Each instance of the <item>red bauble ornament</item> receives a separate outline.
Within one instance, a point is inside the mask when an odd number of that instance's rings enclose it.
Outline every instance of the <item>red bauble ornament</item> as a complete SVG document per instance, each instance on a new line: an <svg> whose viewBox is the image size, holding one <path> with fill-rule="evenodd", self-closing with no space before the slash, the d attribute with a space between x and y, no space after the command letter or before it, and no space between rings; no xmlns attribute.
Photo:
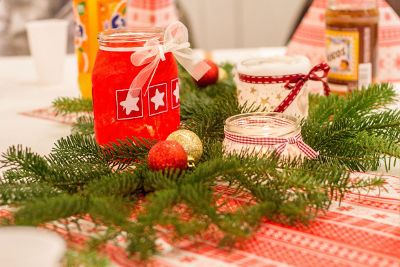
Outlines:
<svg viewBox="0 0 400 267"><path fill-rule="evenodd" d="M209 71L198 81L196 81L196 84L200 87L205 87L209 85L213 85L213 84L217 83L219 76L219 67L213 61L209 60L205 60L206 63L211 67Z"/></svg>
<svg viewBox="0 0 400 267"><path fill-rule="evenodd" d="M187 168L188 164L188 158L187 154L182 146L178 142L174 141L162 141L153 146L150 150L148 156L148 165L150 169L156 171L168 169L178 169L183 170Z"/></svg>

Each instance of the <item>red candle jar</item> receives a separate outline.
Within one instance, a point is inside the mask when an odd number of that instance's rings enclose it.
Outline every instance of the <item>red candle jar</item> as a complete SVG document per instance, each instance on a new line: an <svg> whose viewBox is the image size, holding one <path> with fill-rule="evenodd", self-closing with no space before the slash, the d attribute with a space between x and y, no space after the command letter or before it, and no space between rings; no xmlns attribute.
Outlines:
<svg viewBox="0 0 400 267"><path fill-rule="evenodd" d="M163 30L156 28L113 30L104 32L99 35L100 48L98 52L92 78L93 86L93 102L95 133L98 144L105 145L128 138L142 138L160 140L164 140L174 131L178 129L180 121L179 82L177 65L171 52L165 53L165 57L156 67L151 79L144 82L143 88L133 88L129 92L133 79L148 65L136 66L131 62L131 56L145 45L150 40L156 40L163 44ZM128 100L128 92L135 96ZM125 104L130 100L129 107Z"/></svg>

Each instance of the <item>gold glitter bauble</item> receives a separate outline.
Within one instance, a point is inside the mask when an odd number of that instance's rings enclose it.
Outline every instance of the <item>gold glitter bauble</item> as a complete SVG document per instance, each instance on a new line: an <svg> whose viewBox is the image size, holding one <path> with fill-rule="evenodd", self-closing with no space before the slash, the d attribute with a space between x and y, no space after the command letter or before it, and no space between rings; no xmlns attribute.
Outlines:
<svg viewBox="0 0 400 267"><path fill-rule="evenodd" d="M181 144L186 152L188 156L188 159L189 163L193 165L199 161L203 153L203 146L202 142L198 136L193 132L188 130L177 130L168 136L167 140L172 140L177 142Z"/></svg>

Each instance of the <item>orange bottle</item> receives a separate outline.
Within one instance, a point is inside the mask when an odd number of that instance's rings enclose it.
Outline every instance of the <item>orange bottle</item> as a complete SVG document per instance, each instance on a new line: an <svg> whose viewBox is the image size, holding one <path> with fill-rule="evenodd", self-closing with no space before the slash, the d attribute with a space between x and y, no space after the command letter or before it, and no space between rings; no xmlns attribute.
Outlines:
<svg viewBox="0 0 400 267"><path fill-rule="evenodd" d="M92 98L92 73L98 49L98 44L97 37L99 32L109 29L124 27L125 25L126 6L127 0L73 0L73 10L76 22L75 44L75 48L78 64L78 81L82 97L85 98Z"/></svg>

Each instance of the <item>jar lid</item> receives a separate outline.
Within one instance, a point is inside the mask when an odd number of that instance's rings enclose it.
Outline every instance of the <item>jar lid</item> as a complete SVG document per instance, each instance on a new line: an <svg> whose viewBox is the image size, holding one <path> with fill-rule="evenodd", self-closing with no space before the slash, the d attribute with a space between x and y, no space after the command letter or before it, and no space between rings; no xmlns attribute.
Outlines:
<svg viewBox="0 0 400 267"><path fill-rule="evenodd" d="M152 27L140 27L138 28L126 28L107 30L99 33L98 38L100 46L111 46L116 47L120 45L123 46L130 45L136 47L142 46L145 42L151 39L157 39L162 43L163 39L164 30L162 28Z"/></svg>
<svg viewBox="0 0 400 267"><path fill-rule="evenodd" d="M237 65L237 69L238 73L251 76L276 76L296 74L303 74L308 73L311 68L311 64L309 59L304 56L274 56L272 57L267 57L253 58L245 60L241 62Z"/></svg>
<svg viewBox="0 0 400 267"><path fill-rule="evenodd" d="M273 112L256 112L252 113L248 113L236 115L231 117L226 120L224 130L228 132L247 137L289 137L299 133L301 129L300 128L300 120L293 116L281 113Z"/></svg>

